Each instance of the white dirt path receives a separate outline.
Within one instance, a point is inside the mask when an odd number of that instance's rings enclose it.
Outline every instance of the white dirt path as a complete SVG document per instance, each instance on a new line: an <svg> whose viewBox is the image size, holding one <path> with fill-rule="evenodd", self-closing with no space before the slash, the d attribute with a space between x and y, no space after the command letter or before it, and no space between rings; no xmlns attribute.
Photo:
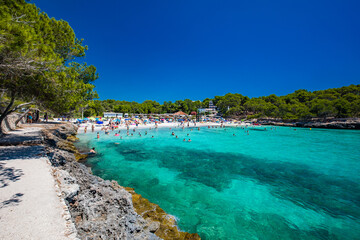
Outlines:
<svg viewBox="0 0 360 240"><path fill-rule="evenodd" d="M67 227L68 223L65 219L64 214L64 205L59 198L54 179L51 172L51 167L45 154L43 147L39 146L0 146L0 239L5 240L30 239L43 240L53 239L58 240L73 239L73 236L68 237Z"/></svg>

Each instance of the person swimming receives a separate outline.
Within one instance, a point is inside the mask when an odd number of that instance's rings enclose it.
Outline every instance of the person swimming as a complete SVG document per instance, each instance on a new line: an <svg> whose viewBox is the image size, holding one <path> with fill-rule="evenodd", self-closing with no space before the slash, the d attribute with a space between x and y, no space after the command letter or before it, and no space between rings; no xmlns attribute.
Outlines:
<svg viewBox="0 0 360 240"><path fill-rule="evenodd" d="M191 139L189 139L188 142L191 142Z"/></svg>
<svg viewBox="0 0 360 240"><path fill-rule="evenodd" d="M99 132L97 132L97 137L99 140L100 137Z"/></svg>
<svg viewBox="0 0 360 240"><path fill-rule="evenodd" d="M93 147L90 151L91 154L96 154L95 147Z"/></svg>

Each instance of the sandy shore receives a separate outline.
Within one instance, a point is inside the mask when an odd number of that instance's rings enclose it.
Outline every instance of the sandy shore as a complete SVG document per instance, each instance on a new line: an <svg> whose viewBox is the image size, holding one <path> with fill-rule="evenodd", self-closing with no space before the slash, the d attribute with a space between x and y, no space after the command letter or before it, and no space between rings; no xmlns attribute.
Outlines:
<svg viewBox="0 0 360 240"><path fill-rule="evenodd" d="M102 125L87 123L85 124L80 124L78 131L79 133L84 132L85 127L87 127L87 131L90 132L92 131L92 125L94 125L94 131L100 131L104 127L109 127L106 125ZM139 124L138 126L134 125L129 125L129 130L136 129L148 129L152 128L152 129L156 127L155 124L151 123L153 124ZM218 126L222 125L219 123L215 123L212 122L208 123L195 123L197 124L191 123L190 122L189 127L201 127L214 126ZM160 123L162 124L158 124L158 128L180 128L183 127L178 124L180 123ZM126 125L122 124L123 125L119 125L117 129L120 130L124 130L128 129ZM225 126L235 126L239 124L230 123L226 123ZM184 126L186 129L188 126L186 123ZM238 125L241 126L243 125Z"/></svg>
<svg viewBox="0 0 360 240"><path fill-rule="evenodd" d="M65 218L64 204L61 202L52 173L52 170L47 157L44 151L44 147L39 145L32 146L0 146L0 239L45 239L54 239L58 240L67 239L74 239L75 236L70 234L67 227L68 222ZM40 128L26 128L15 131L9 139L21 140L24 137L29 136L29 138L36 139L40 138Z"/></svg>

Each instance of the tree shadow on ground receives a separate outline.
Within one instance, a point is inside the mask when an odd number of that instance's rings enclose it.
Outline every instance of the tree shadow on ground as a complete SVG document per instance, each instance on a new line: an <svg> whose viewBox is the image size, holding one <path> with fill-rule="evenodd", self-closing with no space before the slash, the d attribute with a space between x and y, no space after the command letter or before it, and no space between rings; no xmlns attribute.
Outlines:
<svg viewBox="0 0 360 240"><path fill-rule="evenodd" d="M0 161L17 159L24 160L28 159L39 158L45 156L44 150L44 146L10 146L6 147L0 147Z"/></svg>
<svg viewBox="0 0 360 240"><path fill-rule="evenodd" d="M0 188L3 188L9 185L10 182L15 182L19 180L20 180L21 176L24 175L23 171L20 169L16 169L12 167L6 167L5 164L0 162Z"/></svg>
<svg viewBox="0 0 360 240"><path fill-rule="evenodd" d="M25 194L21 193L17 193L15 194L11 197L11 198L0 203L0 209L7 207L14 206L18 205L22 200L21 201L21 197Z"/></svg>

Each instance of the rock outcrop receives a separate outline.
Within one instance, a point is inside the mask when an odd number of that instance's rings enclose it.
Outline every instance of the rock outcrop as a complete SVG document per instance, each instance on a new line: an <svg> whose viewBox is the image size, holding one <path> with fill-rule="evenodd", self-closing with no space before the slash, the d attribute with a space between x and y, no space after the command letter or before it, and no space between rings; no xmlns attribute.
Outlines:
<svg viewBox="0 0 360 240"><path fill-rule="evenodd" d="M316 128L337 129L360 129L360 119L356 119L351 118L347 119L329 119L325 120L321 119L309 120L305 121L290 120L268 119L266 119L258 120L258 122L264 125L269 125L284 126L295 127Z"/></svg>
<svg viewBox="0 0 360 240"><path fill-rule="evenodd" d="M192 240L196 240L201 239L199 235L195 233L195 234L180 231L176 225L176 221L174 217L168 214L156 204L152 203L147 199L142 197L141 195L136 193L133 188L125 188L128 192L132 194L132 201L135 209L137 213L143 217L144 219L148 221L148 227L150 231L155 233L155 234L163 239L170 240L174 239L175 240L187 239Z"/></svg>
<svg viewBox="0 0 360 240"><path fill-rule="evenodd" d="M47 154L51 163L55 167L54 175L70 212L72 219L75 224L79 239L86 239L161 239L200 239L199 235L182 232L178 229L174 218L164 212L158 205L151 203L140 195L135 193L133 189L128 188L126 189L114 181L106 181L92 174L90 169L78 161L76 154L79 154L72 141L76 140L76 127L70 124L66 124L56 128L43 130L44 140L47 146Z"/></svg>
<svg viewBox="0 0 360 240"><path fill-rule="evenodd" d="M6 132L5 133L12 130L15 130L16 128L15 122L21 117L21 114L17 113L13 113L7 116L6 116L2 123L0 127L2 128L2 132ZM22 118L19 122L20 124L25 123L25 118Z"/></svg>

